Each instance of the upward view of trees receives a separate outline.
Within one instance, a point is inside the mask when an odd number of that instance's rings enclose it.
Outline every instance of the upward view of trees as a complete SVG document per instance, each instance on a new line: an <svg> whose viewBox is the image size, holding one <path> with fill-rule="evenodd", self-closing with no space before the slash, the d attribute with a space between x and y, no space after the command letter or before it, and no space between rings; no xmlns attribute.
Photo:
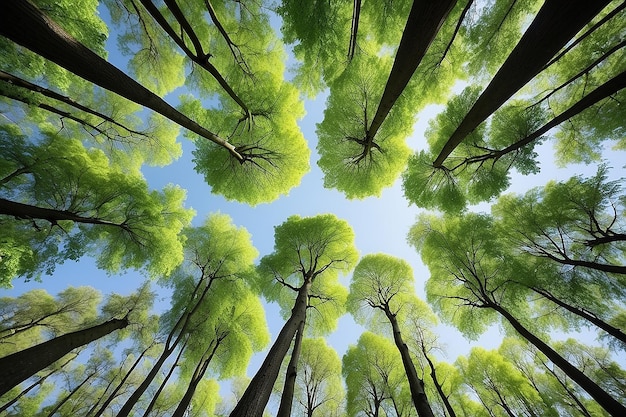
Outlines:
<svg viewBox="0 0 626 417"><path fill-rule="evenodd" d="M622 0L441 0L280 1L276 0L17 0L0 2L0 287L7 290L23 280L23 290L0 295L0 416L340 417L455 417L626 416L626 196L623 172L626 131L626 3ZM412 205L414 226L390 242L384 238L396 205ZM44 289L67 265L79 263L81 285L50 292ZM395 183L407 201L387 201L389 211L372 215L363 208ZM473 345L452 358L445 344L456 331L462 344L500 330L492 345ZM277 201L297 202L277 225L262 205ZM207 189L174 185L181 177L190 185L195 174L221 201L204 213ZM253 235L236 223L273 229L273 249L266 249L263 233ZM397 245L405 242L421 256L421 264L394 255ZM377 231L381 241L362 242L352 221ZM82 265L92 261L114 284L96 282ZM307 126L305 106L321 117L314 127ZM549 164L569 169L569 177L553 177ZM415 134L418 121L428 123L424 134ZM326 210L304 216L318 204Z"/></svg>

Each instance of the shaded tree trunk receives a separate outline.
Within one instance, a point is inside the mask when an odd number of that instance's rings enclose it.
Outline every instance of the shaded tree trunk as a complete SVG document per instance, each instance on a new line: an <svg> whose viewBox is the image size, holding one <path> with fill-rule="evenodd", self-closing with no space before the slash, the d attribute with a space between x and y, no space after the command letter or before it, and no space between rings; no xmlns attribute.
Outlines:
<svg viewBox="0 0 626 417"><path fill-rule="evenodd" d="M125 328L130 323L126 317L122 319L112 319L102 324L60 336L43 343L10 355L0 359L0 367L3 371L0 375L0 395L4 394L12 388L66 355L76 348L87 344L107 335L115 330Z"/></svg>
<svg viewBox="0 0 626 417"><path fill-rule="evenodd" d="M400 353L405 371L408 380L411 393L411 397L419 417L434 417L433 413L424 390L424 381L418 377L416 369L410 355L408 347L402 338L396 315L392 313L387 306L385 309L385 313L392 325L394 341L396 346Z"/></svg>
<svg viewBox="0 0 626 417"><path fill-rule="evenodd" d="M532 287L530 289L570 312L588 321L609 334L626 345L626 334L619 329L602 320L595 315L583 309L568 304L554 296L549 292L540 288Z"/></svg>
<svg viewBox="0 0 626 417"><path fill-rule="evenodd" d="M439 168L450 153L479 125L506 102L509 98L540 72L546 63L562 48L590 21L611 1L599 0L591 2L587 0L546 0L525 33L491 81L445 144L433 163L434 168Z"/></svg>
<svg viewBox="0 0 626 417"><path fill-rule="evenodd" d="M448 396L444 393L442 385L437 379L436 370L432 361L428 355L426 351L425 347L422 343L422 352L429 366L430 370L430 374L436 389L450 417L456 417L456 413L449 400Z"/></svg>
<svg viewBox="0 0 626 417"><path fill-rule="evenodd" d="M290 417L291 413L297 375L297 370L303 336L303 333L305 321L302 321L299 326L296 333L293 347L291 357L286 370L286 376L280 403L279 408L277 413L277 417Z"/></svg>
<svg viewBox="0 0 626 417"><path fill-rule="evenodd" d="M467 162L481 162L490 159L498 159L507 154L518 150L531 143L553 128L568 120L602 100L607 98L621 90L626 88L626 72L622 72L598 87L578 101L569 108L552 119L534 132L505 148L485 155L468 158ZM612 241L607 239L608 242Z"/></svg>
<svg viewBox="0 0 626 417"><path fill-rule="evenodd" d="M78 223L97 225L113 226L128 230L127 226L92 217L85 217L75 213L65 210L60 210L41 207L17 202L0 198L0 214L14 217L18 219L31 219L47 221L54 225L59 221L72 221Z"/></svg>
<svg viewBox="0 0 626 417"><path fill-rule="evenodd" d="M360 16L361 4L361 0L353 0L353 11L351 23L351 27L349 45L347 57L349 62L353 59L356 49L357 38Z"/></svg>
<svg viewBox="0 0 626 417"><path fill-rule="evenodd" d="M216 340L214 346L209 345L209 346L201 359L195 369L186 391L181 401L172 415L172 417L183 417L189 406L199 383L202 379L209 365L221 343L226 335L222 335Z"/></svg>
<svg viewBox="0 0 626 417"><path fill-rule="evenodd" d="M306 280L299 291L290 317L284 325L261 366L251 381L246 390L231 413L229 417L261 417L270 397L273 386L280 371L281 365L289 349L297 331L301 323L305 320L308 301L308 295L311 284L311 280Z"/></svg>
<svg viewBox="0 0 626 417"><path fill-rule="evenodd" d="M493 309L504 317L521 336L533 345L592 397L598 404L610 414L614 416L626 416L626 407L619 402L583 373L520 323L509 311L497 304L492 303L488 306Z"/></svg>
<svg viewBox="0 0 626 417"><path fill-rule="evenodd" d="M225 148L239 161L243 161L242 156L236 151L234 146L215 134L207 130L177 110L162 99L76 40L28 0L0 1L0 35L4 36L16 43L57 64L71 72L107 90L114 92L131 101L151 109L183 127Z"/></svg>
<svg viewBox="0 0 626 417"><path fill-rule="evenodd" d="M376 134L385 119L391 110L394 104L405 88L441 27L446 18L456 3L456 0L442 0L438 1L422 0L414 0L401 40L398 46L395 59L377 110L368 129L366 140L373 141Z"/></svg>

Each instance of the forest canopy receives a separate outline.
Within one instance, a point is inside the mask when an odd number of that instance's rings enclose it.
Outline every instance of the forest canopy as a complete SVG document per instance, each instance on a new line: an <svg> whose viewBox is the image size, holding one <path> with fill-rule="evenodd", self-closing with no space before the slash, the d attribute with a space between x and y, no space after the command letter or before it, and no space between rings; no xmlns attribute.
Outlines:
<svg viewBox="0 0 626 417"><path fill-rule="evenodd" d="M78 0L17 0L0 2L0 318L0 416L149 416L310 417L626 416L626 195L623 174L626 162L626 3L622 0L410 0Z"/></svg>

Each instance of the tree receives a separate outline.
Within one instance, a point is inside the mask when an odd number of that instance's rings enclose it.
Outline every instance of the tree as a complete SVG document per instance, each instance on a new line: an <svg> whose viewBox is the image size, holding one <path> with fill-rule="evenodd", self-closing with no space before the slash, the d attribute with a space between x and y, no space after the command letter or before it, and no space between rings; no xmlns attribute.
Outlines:
<svg viewBox="0 0 626 417"><path fill-rule="evenodd" d="M415 415L407 387L401 359L395 347L387 338L365 331L360 337L356 345L350 346L342 360L343 364L342 369L347 387L347 411L349 416L360 416L375 417L387 415L408 416Z"/></svg>
<svg viewBox="0 0 626 417"><path fill-rule="evenodd" d="M297 375L294 410L294 414L302 411L302 415L309 417L318 416L339 416L342 408L345 394L342 384L341 373L341 360L334 349L322 338L303 339L300 357L300 370Z"/></svg>
<svg viewBox="0 0 626 417"><path fill-rule="evenodd" d="M263 310L257 297L252 294L250 287L254 272L253 261L258 253L252 245L250 234L243 228L236 228L228 215L214 214L209 217L201 227L185 229L188 244L185 249L185 261L167 281L173 289L172 308L162 316L164 345L162 352L143 381L125 402L118 415L128 415L148 388L168 359L177 350L183 376L190 379L190 383L183 390L184 399L177 404L173 413L183 413L192 401L196 389L210 365L222 377L228 377L243 372L251 354L266 344L268 338ZM159 395L154 395L155 402Z"/></svg>
<svg viewBox="0 0 626 417"><path fill-rule="evenodd" d="M358 323L371 325L380 322L379 314L383 316L391 324L394 343L401 356L405 372L411 392L412 400L419 416L434 416L424 389L424 380L419 377L409 349L402 336L399 322L403 322L410 304L419 304L420 302L414 294L412 269L408 263L400 259L384 254L374 254L363 257L355 269L350 287L350 294L348 300L349 311L354 315ZM366 309L375 309L374 313L363 311Z"/></svg>
<svg viewBox="0 0 626 417"><path fill-rule="evenodd" d="M434 168L441 167L445 159L456 146L481 123L507 100L542 70L545 64L581 29L590 21L610 2L608 1L597 2L592 5L586 2L570 2L548 1L541 8L523 36L509 55L489 84L477 99L473 106L441 148L433 163Z"/></svg>
<svg viewBox="0 0 626 417"><path fill-rule="evenodd" d="M477 335L499 315L520 335L535 346L600 404L608 413L618 414L626 410L622 404L529 329L521 320L527 307L523 292L516 291L508 282L515 273L515 266L512 258L508 258L495 239L489 233L493 226L487 216L468 214L461 217L440 219L424 216L411 230L410 239L413 245L421 252L423 261L430 267L431 275L426 287L429 299L446 320L456 324L461 331L468 335Z"/></svg>
<svg viewBox="0 0 626 417"><path fill-rule="evenodd" d="M623 209L621 181L608 181L608 167L601 166L594 177L586 178L576 176L565 182L550 182L543 187L530 190L523 196L506 196L501 198L493 208L494 213L503 224L503 231L516 247L521 251L575 268L589 268L617 275L616 280L625 273L624 259L626 235L621 221Z"/></svg>
<svg viewBox="0 0 626 417"><path fill-rule="evenodd" d="M145 265L152 276L167 274L182 261L182 242L179 232L191 219L194 210L183 208L185 191L176 186L167 186L162 192L151 191L138 168L132 169L114 164L99 149L86 149L78 140L65 138L52 132L46 132L40 140L25 137L15 126L6 125L1 127L3 160L0 164L1 186L0 217L3 226L1 235L6 244L2 250L3 260L0 271L3 284L8 285L15 276L36 277L42 272L51 273L57 264L67 259L75 260L86 253L97 255L99 267L114 273L123 268L140 268Z"/></svg>
<svg viewBox="0 0 626 417"><path fill-rule="evenodd" d="M309 150L296 121L303 116L303 108L296 89L284 79L284 51L260 2L249 2L245 4L222 4L210 1L186 3L183 7L175 1L167 1L164 7L158 7L150 1L130 1L107 1L116 24L123 30L120 39L131 51L131 64L141 79L152 79L156 70L165 74L170 70L180 74L185 67L189 69L188 74L181 74L185 84L195 92L181 97L181 110L194 120L227 140L242 158L234 158L213 142L207 141L195 133L188 136L196 142L195 158L196 170L203 175L214 193L253 205L274 200L298 184L309 167ZM143 51L151 51L155 54L177 55L181 53L185 57L176 69L167 59L162 65L161 60L148 56ZM217 106L206 107L201 98L210 98L218 102ZM127 21L136 22L136 26L126 24Z"/></svg>
<svg viewBox="0 0 626 417"><path fill-rule="evenodd" d="M347 290L338 283L338 274L348 272L356 261L357 253L354 243L354 233L347 223L329 214L310 217L291 216L283 223L275 228L275 244L273 253L262 258L259 267L259 286L265 297L271 301L277 301L281 307L283 315L288 317L262 364L234 409L231 413L230 417L253 416L260 416L265 408L287 352L299 328L309 323L316 333L324 334L334 329L337 321L344 311ZM312 309L311 318L307 317L307 309Z"/></svg>

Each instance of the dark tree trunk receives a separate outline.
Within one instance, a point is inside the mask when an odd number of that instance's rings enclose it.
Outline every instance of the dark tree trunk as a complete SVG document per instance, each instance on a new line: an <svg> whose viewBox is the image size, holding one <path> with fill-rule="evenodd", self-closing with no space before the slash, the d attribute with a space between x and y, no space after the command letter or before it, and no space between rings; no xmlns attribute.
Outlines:
<svg viewBox="0 0 626 417"><path fill-rule="evenodd" d="M444 393L442 385L438 380L435 367L432 361L428 355L424 346L422 344L422 352L429 366L430 370L430 374L436 389L450 417L456 417L456 413L449 400L448 396Z"/></svg>
<svg viewBox="0 0 626 417"><path fill-rule="evenodd" d="M398 323L395 314L392 314L390 310L386 307L385 313L392 325L394 341L396 346L400 353L405 371L408 380L411 393L411 397L419 417L434 417L433 413L424 390L424 381L418 377L416 369L410 355L408 347L403 341Z"/></svg>
<svg viewBox="0 0 626 417"><path fill-rule="evenodd" d="M414 0L402 37L397 50L395 59L376 113L368 129L366 140L373 141L376 134L385 119L391 110L394 104L405 88L441 27L446 18L456 3L456 0L441 0L437 1L423 0Z"/></svg>
<svg viewBox="0 0 626 417"><path fill-rule="evenodd" d="M85 378L75 387L60 401L56 404L52 410L48 413L47 417L53 417L56 412L68 401L86 384L96 375L97 371L94 371Z"/></svg>
<svg viewBox="0 0 626 417"><path fill-rule="evenodd" d="M146 417L150 415L161 393L165 388L170 378L173 374L175 370L179 365L179 362L185 349L186 344L188 340L187 339L180 348L178 353L176 357L170 367L167 373L161 382L159 388L152 394L152 398L150 402L144 411L143 416Z"/></svg>
<svg viewBox="0 0 626 417"><path fill-rule="evenodd" d="M302 338L303 340L304 321L302 321L299 326L295 337L291 357L287 367L285 381L281 397L279 408L277 413L277 417L290 417L291 413L296 382L298 363L301 350Z"/></svg>
<svg viewBox="0 0 626 417"><path fill-rule="evenodd" d="M98 417L104 413L106 409L109 405L116 397L118 393L124 385L136 367L140 364L144 357L147 352L154 344L151 344L144 350L140 354L112 392L108 395L105 401L101 404L97 410L93 415L93 417ZM87 414L90 414L92 410L91 411Z"/></svg>
<svg viewBox="0 0 626 417"><path fill-rule="evenodd" d="M353 12L352 16L350 38L349 43L348 54L347 54L349 62L353 59L356 49L357 38L360 16L361 4L361 0L353 0Z"/></svg>
<svg viewBox="0 0 626 417"><path fill-rule="evenodd" d="M151 109L183 127L225 148L239 161L243 159L234 146L196 123L130 77L76 40L28 0L0 1L0 35L4 36L16 43L57 64L71 72L107 90L114 92L131 101Z"/></svg>
<svg viewBox="0 0 626 417"><path fill-rule="evenodd" d="M470 133L500 107L514 94L541 71L545 64L562 48L590 21L611 1L607 0L546 0L533 21L504 63L446 143L433 163L434 168L440 168L447 157L465 138Z"/></svg>
<svg viewBox="0 0 626 417"><path fill-rule="evenodd" d="M128 326L129 322L127 318L121 319L112 319L102 324L60 336L43 343L10 355L0 359L0 367L3 371L0 375L0 395L4 394L25 380L53 363L69 353L74 349L89 343L107 335L115 330Z"/></svg>
<svg viewBox="0 0 626 417"><path fill-rule="evenodd" d="M490 304L491 307L505 318L522 337L532 344L569 377L591 396L596 402L612 416L626 416L626 407L623 405L589 378L581 371L574 366L521 324L518 320L503 307L496 304Z"/></svg>
<svg viewBox="0 0 626 417"><path fill-rule="evenodd" d="M172 417L183 417L189 406L199 383L202 379L212 359L225 336L221 336L215 341L215 345L211 348L211 344L199 362L195 369L186 391L181 401L172 415Z"/></svg>
<svg viewBox="0 0 626 417"><path fill-rule="evenodd" d="M97 225L102 225L118 227L127 230L127 226L96 218L84 217L75 213L65 210L59 210L46 208L17 202L0 198L0 215L5 215L14 217L18 219L26 219L43 220L55 224L59 221L72 221L78 223Z"/></svg>
<svg viewBox="0 0 626 417"><path fill-rule="evenodd" d="M310 281L306 281L299 291L290 317L284 325L261 366L251 381L243 395L230 415L230 417L261 417L270 397L272 389L280 371L281 365L291 345L291 343L301 323L305 320L308 301L308 295L311 283Z"/></svg>
<svg viewBox="0 0 626 417"><path fill-rule="evenodd" d="M583 309L571 305L561 300L553 295L548 291L535 287L529 288L554 303L579 317L580 317L588 321L626 345L626 334L619 329L602 320L595 315Z"/></svg>
<svg viewBox="0 0 626 417"><path fill-rule="evenodd" d="M497 159L507 154L518 150L532 142L555 127L594 105L600 101L607 98L621 90L626 88L626 72L622 72L598 87L578 101L569 108L552 119L534 132L522 139L503 149L484 156L477 156L476 159L480 161L487 159Z"/></svg>

